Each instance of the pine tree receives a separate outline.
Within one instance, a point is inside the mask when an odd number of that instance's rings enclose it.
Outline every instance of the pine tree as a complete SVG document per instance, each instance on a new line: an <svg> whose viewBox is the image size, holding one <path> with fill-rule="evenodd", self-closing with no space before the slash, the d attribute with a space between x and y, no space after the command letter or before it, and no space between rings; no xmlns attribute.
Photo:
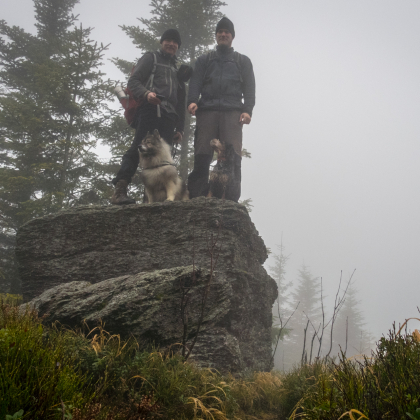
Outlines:
<svg viewBox="0 0 420 420"><path fill-rule="evenodd" d="M346 353L347 357L359 354L368 354L372 346L372 336L366 331L365 326L366 325L363 314L359 308L359 301L357 297L357 291L352 284L348 289L343 306L338 315L336 323L334 335L334 351L333 355L337 355L341 350Z"/></svg>
<svg viewBox="0 0 420 420"><path fill-rule="evenodd" d="M222 16L220 8L227 4L218 0L152 0L150 4L153 17L149 19L139 18L143 28L136 26L122 26L123 31L131 38L133 43L143 52L158 50L160 46L160 38L164 31L170 28L179 29L182 41L182 47L177 51L177 56L181 62L192 66L197 58L211 48L215 43L215 26ZM180 174L183 179L187 178L188 172L192 167L192 149L194 129L189 112L186 112L185 131L181 146L180 167ZM114 59L114 63L128 76L134 64L120 59Z"/></svg>
<svg viewBox="0 0 420 420"><path fill-rule="evenodd" d="M277 246L279 253L273 256L274 260L274 265L269 267L272 276L276 282L277 286L278 294L277 298L273 306L273 319L272 336L275 349L278 347L278 341L283 339L285 335L289 334L290 329L286 326L289 298L288 300L287 291L291 286L293 282L286 282L285 274L286 274L285 268L289 257L284 254L284 247L282 243Z"/></svg>
<svg viewBox="0 0 420 420"><path fill-rule="evenodd" d="M277 246L278 250L278 254L274 255L274 265L268 267L277 285L278 291L278 295L273 307L273 316L272 337L274 357L273 357L275 366L279 369L284 368L283 363L284 345L283 341L290 332L289 324L290 320L289 296L287 294L288 289L292 286L292 282L286 282L286 265L290 256L285 255L282 241L281 244Z"/></svg>
<svg viewBox="0 0 420 420"><path fill-rule="evenodd" d="M297 310L298 315L295 320L294 325L300 324L301 326L306 325L306 320L309 318L314 325L319 320L320 312L320 288L319 279L313 276L309 270L309 267L304 264L298 272L298 282L296 290L292 293L293 305L295 307L299 303L298 312Z"/></svg>
<svg viewBox="0 0 420 420"><path fill-rule="evenodd" d="M286 272L285 268L288 261L289 257L284 254L284 247L282 243L277 246L279 253L273 256L274 260L274 265L270 266L269 269L273 278L276 281L278 289L278 297L273 308L276 313L276 316L284 318L289 305L289 298L287 295L287 291L291 286L293 282L287 282L285 276Z"/></svg>
<svg viewBox="0 0 420 420"><path fill-rule="evenodd" d="M312 339L321 319L320 296L320 288L319 279L313 276L308 268L304 263L298 273L297 285L295 290L291 295L292 299L291 304L293 308L298 307L290 322L291 331L284 345L287 363L289 367L294 363L300 362L305 348L307 361L309 361L311 349ZM313 348L313 352L315 352L316 348ZM316 341L313 342L315 346Z"/></svg>
<svg viewBox="0 0 420 420"><path fill-rule="evenodd" d="M110 195L110 187L106 177L106 168L101 165L93 151L97 143L99 134L108 123L111 113L107 104L112 95L112 82L103 80L103 74L99 69L106 46L100 45L90 39L91 29L80 26L69 29L77 20L71 12L78 0L34 0L37 34L33 36L17 26L10 27L5 21L0 21L0 81L1 85L0 102L0 153L1 164L0 173L0 241L0 260L8 259L16 230L26 221L78 203L99 202ZM13 263L4 275L10 279Z"/></svg>

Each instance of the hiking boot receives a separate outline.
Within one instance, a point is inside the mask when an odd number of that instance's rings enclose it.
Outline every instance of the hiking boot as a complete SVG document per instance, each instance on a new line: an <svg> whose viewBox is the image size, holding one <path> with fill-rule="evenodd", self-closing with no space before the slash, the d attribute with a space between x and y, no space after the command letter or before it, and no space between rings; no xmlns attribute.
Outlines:
<svg viewBox="0 0 420 420"><path fill-rule="evenodd" d="M127 196L127 191L128 183L125 179L120 179L116 184L114 193L111 199L111 204L116 205L136 204L135 203L137 202L133 199Z"/></svg>

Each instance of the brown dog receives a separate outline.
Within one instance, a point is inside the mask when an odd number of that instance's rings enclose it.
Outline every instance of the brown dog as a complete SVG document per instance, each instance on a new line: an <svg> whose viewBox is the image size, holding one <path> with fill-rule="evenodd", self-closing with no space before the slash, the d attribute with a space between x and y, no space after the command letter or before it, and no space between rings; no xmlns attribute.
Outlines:
<svg viewBox="0 0 420 420"><path fill-rule="evenodd" d="M211 146L217 155L217 162L210 174L209 185L209 191L207 197L213 197L235 201L238 201L240 194L240 176L237 175L238 167L240 171L240 157L235 152L231 144L226 145L218 139L214 139L209 142ZM238 164L238 158L239 160L239 167Z"/></svg>

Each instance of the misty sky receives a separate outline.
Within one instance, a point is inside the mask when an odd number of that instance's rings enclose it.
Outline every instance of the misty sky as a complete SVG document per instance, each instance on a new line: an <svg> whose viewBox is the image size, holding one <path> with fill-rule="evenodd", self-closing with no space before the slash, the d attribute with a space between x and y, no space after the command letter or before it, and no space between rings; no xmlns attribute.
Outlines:
<svg viewBox="0 0 420 420"><path fill-rule="evenodd" d="M406 318L418 315L416 307L420 304L420 225L419 221L420 207L420 1L348 0L261 0L231 0L222 10L235 24L236 37L233 46L252 60L256 76L257 98L252 123L244 129L244 146L253 156L243 161L242 199L252 198L254 206L251 217L266 244L274 251L282 239L290 258L287 270L288 280L296 280L298 267L304 262L315 276L322 277L332 298L342 270L345 279L356 269L354 278L369 329L378 337L387 331L393 321L402 322ZM149 0L82 0L75 10L84 26L94 27L92 38L110 46L108 56L134 60L140 53L117 25L138 25L137 17L149 17ZM34 32L33 0L2 0L1 19ZM123 77L109 61L104 70L113 80Z"/></svg>

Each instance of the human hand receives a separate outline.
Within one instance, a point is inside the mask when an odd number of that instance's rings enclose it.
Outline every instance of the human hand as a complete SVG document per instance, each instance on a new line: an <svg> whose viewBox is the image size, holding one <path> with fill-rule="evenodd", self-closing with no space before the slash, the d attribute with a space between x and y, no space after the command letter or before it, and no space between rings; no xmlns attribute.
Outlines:
<svg viewBox="0 0 420 420"><path fill-rule="evenodd" d="M155 105L159 105L161 104L161 100L160 99L156 97L156 93L154 92L149 92L147 96L147 101L152 104Z"/></svg>
<svg viewBox="0 0 420 420"><path fill-rule="evenodd" d="M195 115L197 108L197 104L193 103L191 103L188 107L188 111L191 115Z"/></svg>
<svg viewBox="0 0 420 420"><path fill-rule="evenodd" d="M241 125L246 124L250 124L251 120L251 116L247 113L242 113L240 117L239 123L240 121Z"/></svg>
<svg viewBox="0 0 420 420"><path fill-rule="evenodd" d="M174 144L178 144L181 143L183 136L183 134L181 132L177 131L173 138L173 140Z"/></svg>

